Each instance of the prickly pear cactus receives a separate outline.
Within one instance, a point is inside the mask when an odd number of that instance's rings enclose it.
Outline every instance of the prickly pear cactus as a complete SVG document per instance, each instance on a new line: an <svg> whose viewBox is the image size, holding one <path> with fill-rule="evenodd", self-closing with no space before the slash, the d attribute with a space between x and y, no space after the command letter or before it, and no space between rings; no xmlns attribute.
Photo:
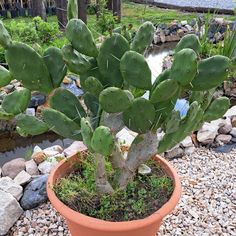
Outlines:
<svg viewBox="0 0 236 236"><path fill-rule="evenodd" d="M172 67L162 72L152 84L151 71L143 55L144 51L152 43L154 32L154 26L149 22L142 24L133 39L123 36L127 32L125 28L117 29L108 36L99 48L96 45L90 30L81 20L71 18L66 28L66 34L69 44L64 46L61 50L53 47L46 50L42 56L26 44L13 42L4 26L0 22L0 43L6 50L6 59L10 71L0 66L0 87L7 85L10 81L15 79L21 82L24 88L9 94L4 98L0 108L0 119L10 120L17 115L17 131L23 136L40 134L51 130L64 137L76 140L83 140L94 157L98 166L96 175L99 176L97 183L100 189L106 189L105 193L112 192L112 186L117 184L121 188L125 187L140 165L157 153L162 153L173 147L198 128L206 121L210 121L221 117L229 107L229 98L223 97L214 100L213 93L227 78L231 62L229 58L217 55L210 58L202 59L199 54L201 47L199 40L196 35L188 35L182 38L176 47ZM31 91L38 91L49 95L49 108L43 110L41 118L31 117L24 114L30 101ZM131 130L138 133L129 150L127 160L124 159L115 135L125 126ZM66 74L67 70L78 75L84 94L80 99L65 89L59 88L61 82ZM114 170L119 178L114 185L109 184L105 171L104 156L109 157ZM176 106L177 101L183 98L188 99L189 111L183 116ZM74 17L72 6L75 2L71 0L69 4L69 17ZM156 134L157 130L165 133L161 140Z"/></svg>

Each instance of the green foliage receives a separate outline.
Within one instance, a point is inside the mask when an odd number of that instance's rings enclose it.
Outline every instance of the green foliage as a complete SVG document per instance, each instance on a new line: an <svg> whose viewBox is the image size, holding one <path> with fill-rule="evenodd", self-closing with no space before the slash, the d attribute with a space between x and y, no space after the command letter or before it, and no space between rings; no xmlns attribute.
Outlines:
<svg viewBox="0 0 236 236"><path fill-rule="evenodd" d="M114 138L109 128L104 126L98 126L100 127L96 128L93 134L91 141L91 146L94 151L104 156L110 156L114 148Z"/></svg>
<svg viewBox="0 0 236 236"><path fill-rule="evenodd" d="M34 136L37 135L42 134L48 131L48 126L43 122L37 118L32 116L30 116L23 114L21 114L17 116L17 131L22 135L26 136L30 135Z"/></svg>
<svg viewBox="0 0 236 236"><path fill-rule="evenodd" d="M70 20L74 18L78 18L78 12L77 8L78 10L78 5L77 0L68 0L67 9L67 16L68 20Z"/></svg>
<svg viewBox="0 0 236 236"><path fill-rule="evenodd" d="M17 90L5 96L2 103L2 107L4 110L6 112L10 114L16 115L21 113L25 111L27 108L30 102L31 94L29 90L24 88L23 89Z"/></svg>
<svg viewBox="0 0 236 236"><path fill-rule="evenodd" d="M10 72L2 66L0 66L0 88L5 86L9 84L12 79Z"/></svg>

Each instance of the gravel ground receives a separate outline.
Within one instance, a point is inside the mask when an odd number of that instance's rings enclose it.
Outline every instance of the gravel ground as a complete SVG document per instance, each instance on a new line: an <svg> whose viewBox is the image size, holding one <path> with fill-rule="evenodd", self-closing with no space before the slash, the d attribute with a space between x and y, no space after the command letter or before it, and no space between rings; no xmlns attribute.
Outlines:
<svg viewBox="0 0 236 236"><path fill-rule="evenodd" d="M236 6L236 2L235 4L234 0L154 0L154 2L159 3L163 3L177 6L186 7L198 7L209 8L224 9L233 10Z"/></svg>
<svg viewBox="0 0 236 236"><path fill-rule="evenodd" d="M235 159L236 155L236 150L227 154L215 153L206 149L200 148L190 157L185 157L171 161L176 168L182 180L183 191L181 200L174 212L168 217L164 221L158 236L176 236L180 235L185 236L236 236L236 163ZM23 216L19 219L8 235L21 236L44 236L49 235L68 236L69 234L64 220L54 211L49 203L40 206L40 208L25 212Z"/></svg>

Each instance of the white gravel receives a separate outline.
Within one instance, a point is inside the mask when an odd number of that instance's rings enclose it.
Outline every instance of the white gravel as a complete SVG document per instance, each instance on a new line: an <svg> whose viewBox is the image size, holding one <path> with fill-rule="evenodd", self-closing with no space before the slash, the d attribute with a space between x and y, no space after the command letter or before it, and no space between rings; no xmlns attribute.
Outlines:
<svg viewBox="0 0 236 236"><path fill-rule="evenodd" d="M236 163L235 159L236 155L236 150L227 154L215 153L206 149L201 148L196 150L194 154L170 161L176 168L182 180L183 191L181 200L177 207L172 214L165 219L158 236L232 236L236 236ZM23 216L17 222L8 235L21 236L42 236L51 235L66 236L70 235L63 219L54 211L48 202L37 209L25 212Z"/></svg>

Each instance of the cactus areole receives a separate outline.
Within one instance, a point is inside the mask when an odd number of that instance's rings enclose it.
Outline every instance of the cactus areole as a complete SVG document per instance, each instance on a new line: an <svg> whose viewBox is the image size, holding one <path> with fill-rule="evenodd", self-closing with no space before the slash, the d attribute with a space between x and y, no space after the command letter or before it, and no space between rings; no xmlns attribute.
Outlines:
<svg viewBox="0 0 236 236"><path fill-rule="evenodd" d="M116 173L116 189L124 189L136 174L140 165L144 163L158 153L162 153L173 147L198 128L202 122L220 118L229 107L229 102L227 98L213 100L213 92L227 77L227 73L231 63L229 58L222 56L216 56L202 60L199 54L201 46L196 35L184 36L177 46L172 68L159 75L152 85L151 80L151 72L142 53L150 44L153 38L154 26L149 22L143 23L130 44L122 35L115 33L107 37L99 49L96 45L91 32L81 20L71 19L67 26L66 33L69 43L60 50L56 48L48 48L43 55L38 54L33 48L22 43L13 42L5 27L0 22L0 43L6 50L5 54L9 69L0 68L0 85L5 85L14 79L19 80L24 88L7 95L4 99L0 108L0 119L8 120L16 116L17 124L17 129L21 135L36 135L51 130L64 137L76 140L83 140L86 145L95 158L97 164L96 177L97 191L101 194L108 194L115 191L114 186L108 180L104 166L106 157L110 161ZM33 118L24 114L30 99L30 91L38 91L45 94L51 93L49 103L50 107L44 110L40 119ZM67 71L76 72L81 79L81 84L85 92L83 105L77 97L68 91L59 87ZM116 134L125 127L137 133L136 137L130 146L127 158L124 158ZM186 116L182 117L174 110L175 104L182 94L189 94L190 107ZM149 91L149 98L137 97L137 91ZM161 139L157 132L165 132Z"/></svg>

